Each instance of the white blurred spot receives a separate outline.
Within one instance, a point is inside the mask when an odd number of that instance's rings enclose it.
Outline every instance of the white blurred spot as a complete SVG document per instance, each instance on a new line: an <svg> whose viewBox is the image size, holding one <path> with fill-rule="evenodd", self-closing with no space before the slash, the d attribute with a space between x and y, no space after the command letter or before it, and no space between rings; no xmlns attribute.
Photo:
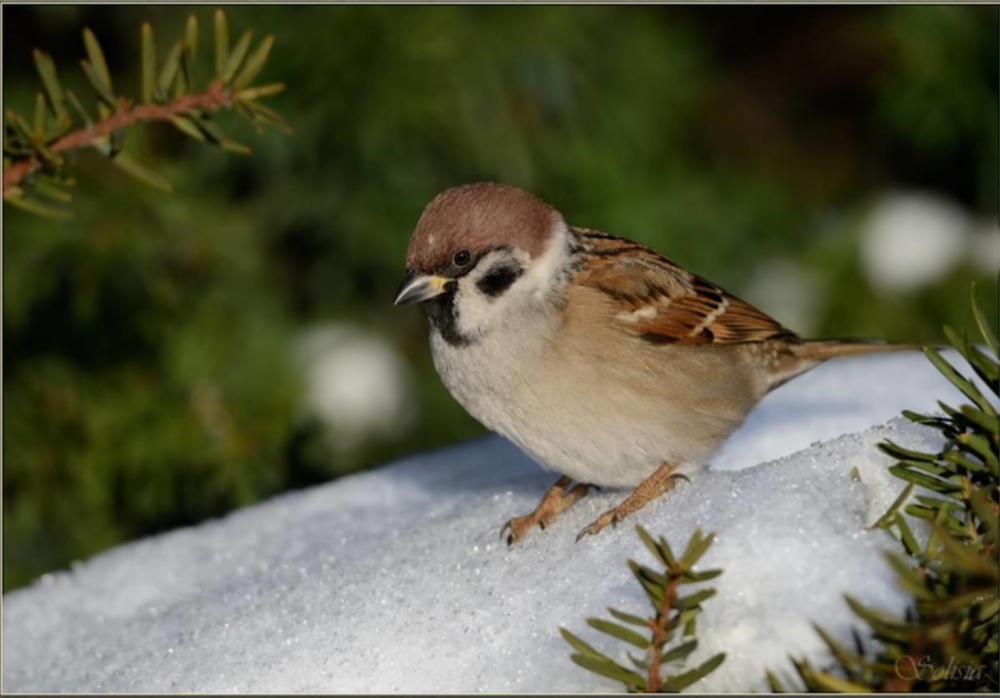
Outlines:
<svg viewBox="0 0 1000 698"><path fill-rule="evenodd" d="M305 372L304 410L318 418L328 428L331 445L339 451L351 451L372 436L393 436L404 433L412 424L412 392L409 371L391 345L377 335L354 326L344 325L327 325L305 331L296 342L295 353Z"/></svg>
<svg viewBox="0 0 1000 698"><path fill-rule="evenodd" d="M995 221L981 226L980 230L972 234L969 243L969 254L972 264L985 274L996 274L1000 269L1000 226Z"/></svg>
<svg viewBox="0 0 1000 698"><path fill-rule="evenodd" d="M870 281L874 287L885 292L907 293L926 286L943 277L965 254L967 237L972 224L969 215L959 205L932 194L908 192L888 194L876 203L864 224L861 245L862 259Z"/></svg>

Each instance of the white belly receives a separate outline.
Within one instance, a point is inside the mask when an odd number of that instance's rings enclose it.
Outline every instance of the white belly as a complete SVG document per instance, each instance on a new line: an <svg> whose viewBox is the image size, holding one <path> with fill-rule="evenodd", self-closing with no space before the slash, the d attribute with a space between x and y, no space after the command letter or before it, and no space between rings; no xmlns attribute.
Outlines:
<svg viewBox="0 0 1000 698"><path fill-rule="evenodd" d="M592 371L593 362L574 365L572 356L566 360L546 361L541 358L548 351L543 332L520 327L518 332L495 333L472 346L453 347L432 332L431 345L434 364L451 394L470 414L487 427L512 441L542 465L581 482L604 486L636 486L666 461L676 465L683 471L703 463L739 423L728 420L719 437L705 439L704 416L695 416L674 408L668 396L648 391L640 392L623 389L621 370Z"/></svg>

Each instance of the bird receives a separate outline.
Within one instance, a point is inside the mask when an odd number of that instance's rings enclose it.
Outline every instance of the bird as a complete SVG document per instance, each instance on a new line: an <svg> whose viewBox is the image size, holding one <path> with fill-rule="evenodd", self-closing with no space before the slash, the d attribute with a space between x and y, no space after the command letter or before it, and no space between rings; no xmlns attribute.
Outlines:
<svg viewBox="0 0 1000 698"><path fill-rule="evenodd" d="M567 508L596 488L631 488L630 494L579 532L577 541L622 521L707 463L767 393L832 358L911 348L878 340L811 340L802 338L759 309L637 241L569 224L558 210L530 192L505 183L479 182L449 188L434 197L422 212L408 244L405 276L395 297L395 305L421 304L427 312L432 362L448 392L480 423L514 443L545 469L561 474L533 512L509 519L499 530L510 546L537 526L544 530Z"/></svg>

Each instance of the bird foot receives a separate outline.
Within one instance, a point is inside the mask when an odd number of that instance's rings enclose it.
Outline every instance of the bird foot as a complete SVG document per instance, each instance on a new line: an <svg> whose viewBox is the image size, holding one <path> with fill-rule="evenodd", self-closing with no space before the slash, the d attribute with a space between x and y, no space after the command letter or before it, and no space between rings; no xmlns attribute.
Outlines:
<svg viewBox="0 0 1000 698"><path fill-rule="evenodd" d="M616 526L619 521L628 515L619 511L619 506L605 512L590 524L580 531L576 538L577 543L586 535L596 535L608 525Z"/></svg>
<svg viewBox="0 0 1000 698"><path fill-rule="evenodd" d="M595 535L609 525L615 527L618 523L653 499L674 488L677 480L681 479L690 483L689 477L681 473L672 473L673 466L664 466L659 471L641 484L624 500L617 506L601 514L597 519L580 531L576 539L577 543L586 535Z"/></svg>
<svg viewBox="0 0 1000 698"><path fill-rule="evenodd" d="M519 540L530 530L537 525L543 530L555 519L558 514L586 495L591 486L581 483L570 489L571 480L567 477L563 477L547 492L536 509L528 515L512 518L503 525L500 531L501 539L509 529L510 534L507 538L507 544L511 545Z"/></svg>

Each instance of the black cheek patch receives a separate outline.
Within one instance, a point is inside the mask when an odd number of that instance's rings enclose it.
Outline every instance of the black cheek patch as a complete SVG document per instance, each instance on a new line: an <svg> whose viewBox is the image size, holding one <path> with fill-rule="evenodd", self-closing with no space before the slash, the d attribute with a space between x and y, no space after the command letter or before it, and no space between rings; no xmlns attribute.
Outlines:
<svg viewBox="0 0 1000 698"><path fill-rule="evenodd" d="M504 264L491 270L484 276L476 282L478 289L487 296L495 298L507 291L510 287L519 277L523 275L524 271L521 267L508 265Z"/></svg>

